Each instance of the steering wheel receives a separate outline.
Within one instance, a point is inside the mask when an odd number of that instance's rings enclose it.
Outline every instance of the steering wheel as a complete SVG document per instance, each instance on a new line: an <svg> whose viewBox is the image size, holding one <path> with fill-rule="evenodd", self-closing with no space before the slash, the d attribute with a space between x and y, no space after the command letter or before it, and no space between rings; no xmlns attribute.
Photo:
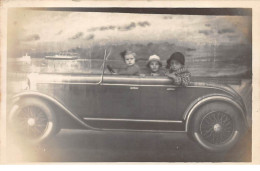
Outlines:
<svg viewBox="0 0 260 171"><path fill-rule="evenodd" d="M109 65L107 65L107 69L111 72L109 73L115 74L116 73L113 68Z"/></svg>

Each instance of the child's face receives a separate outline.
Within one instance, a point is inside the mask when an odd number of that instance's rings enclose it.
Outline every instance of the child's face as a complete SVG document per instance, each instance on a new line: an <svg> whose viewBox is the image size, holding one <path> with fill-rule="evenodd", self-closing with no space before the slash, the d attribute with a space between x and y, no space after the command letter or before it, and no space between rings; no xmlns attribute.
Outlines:
<svg viewBox="0 0 260 171"><path fill-rule="evenodd" d="M151 61L149 64L149 66L151 70L151 71L155 73L156 71L157 73L160 67L160 65L158 61Z"/></svg>
<svg viewBox="0 0 260 171"><path fill-rule="evenodd" d="M135 63L135 57L131 54L127 55L125 57L125 63L129 66L136 64Z"/></svg>
<svg viewBox="0 0 260 171"><path fill-rule="evenodd" d="M175 60L171 60L170 65L170 69L174 71L175 71L181 68L182 66L182 65L179 61Z"/></svg>

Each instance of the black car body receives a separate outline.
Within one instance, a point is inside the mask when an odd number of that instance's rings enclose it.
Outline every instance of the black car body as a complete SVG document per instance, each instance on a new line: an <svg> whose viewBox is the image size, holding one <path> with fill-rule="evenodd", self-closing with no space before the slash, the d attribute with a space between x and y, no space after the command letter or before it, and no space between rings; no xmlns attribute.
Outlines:
<svg viewBox="0 0 260 171"><path fill-rule="evenodd" d="M39 143L46 140L63 128L76 129L74 128L98 130L102 131L109 130L134 131L171 132L179 131L187 133L203 147L208 150L217 151L221 151L230 148L237 142L247 125L245 106L240 96L229 86L197 82L191 82L189 86L185 87L177 86L173 85L172 80L167 77L114 75L104 73L105 68L103 64L103 72L100 74L79 74L35 73L28 76L28 90L15 95L10 110L9 123L13 127L20 133L27 138L29 142Z"/></svg>

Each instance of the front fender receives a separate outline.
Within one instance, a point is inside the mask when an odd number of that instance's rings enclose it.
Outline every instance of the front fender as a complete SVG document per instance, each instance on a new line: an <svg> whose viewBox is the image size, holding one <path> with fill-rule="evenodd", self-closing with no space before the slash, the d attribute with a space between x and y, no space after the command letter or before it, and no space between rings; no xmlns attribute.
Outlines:
<svg viewBox="0 0 260 171"><path fill-rule="evenodd" d="M232 105L237 108L240 112L247 128L248 128L248 124L246 120L246 110L242 105L235 101L234 101L232 97L224 94L210 94L208 95L207 95L197 99L191 103L191 104L186 110L183 118L185 122L185 131L187 132L189 129L189 124L190 126L192 116L199 107L209 102L214 101L224 101Z"/></svg>
<svg viewBox="0 0 260 171"><path fill-rule="evenodd" d="M77 114L74 114L69 110L60 102L56 99L45 94L39 92L33 91L25 91L23 92L22 92L13 96L11 100L13 105L12 106L20 100L27 97L33 97L43 99L48 102L54 105L62 110L68 115L76 121L85 128L90 129L96 130L97 129L88 125L84 122L81 119Z"/></svg>

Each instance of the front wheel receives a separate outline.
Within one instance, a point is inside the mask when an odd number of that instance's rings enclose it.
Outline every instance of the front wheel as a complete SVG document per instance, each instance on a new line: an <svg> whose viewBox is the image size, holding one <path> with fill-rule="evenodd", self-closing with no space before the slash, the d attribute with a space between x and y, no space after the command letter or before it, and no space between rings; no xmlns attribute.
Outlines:
<svg viewBox="0 0 260 171"><path fill-rule="evenodd" d="M218 152L227 150L234 146L237 142L241 136L244 130L244 126L240 111L230 104L223 102L211 102L200 107L196 112L192 118L192 123L189 132L198 143L205 149L212 151Z"/></svg>
<svg viewBox="0 0 260 171"><path fill-rule="evenodd" d="M28 142L33 144L40 143L51 137L55 133L56 127L56 118L50 106L46 104L46 102L40 99L34 98L24 98L14 105L13 106L10 112L9 121L9 123L13 131L22 137Z"/></svg>

